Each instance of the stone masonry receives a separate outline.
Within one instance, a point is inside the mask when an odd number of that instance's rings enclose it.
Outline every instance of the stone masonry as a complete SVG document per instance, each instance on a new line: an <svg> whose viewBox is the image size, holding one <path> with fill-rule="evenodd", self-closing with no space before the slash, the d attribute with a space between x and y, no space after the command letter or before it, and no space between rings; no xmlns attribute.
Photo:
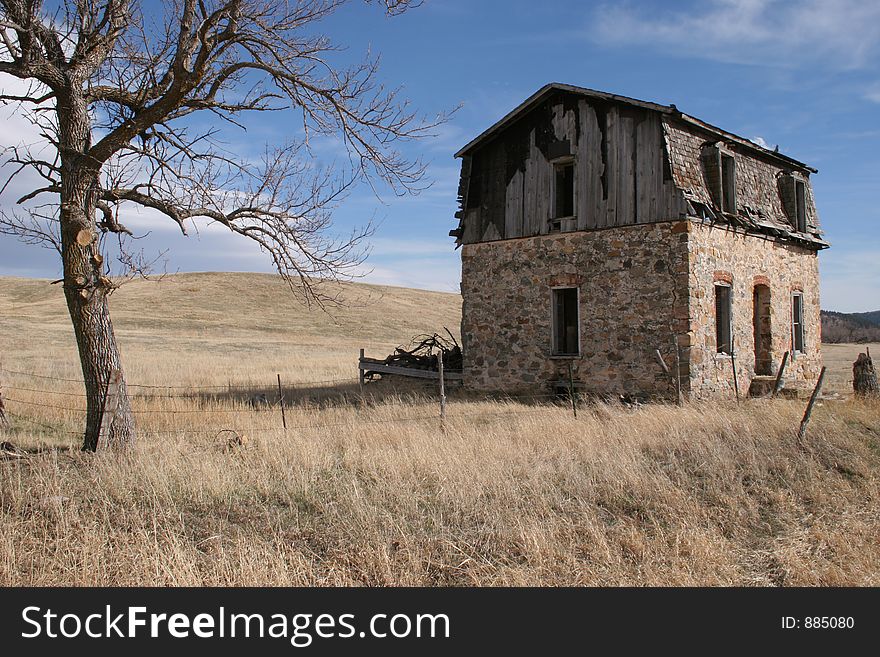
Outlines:
<svg viewBox="0 0 880 657"><path fill-rule="evenodd" d="M674 386L660 368L654 352L658 347L671 364L673 333L686 333L689 327L687 305L688 261L687 222L681 221L463 245L462 266L464 380L466 387L486 391L504 391L512 394L552 392L555 382L568 380L568 363L572 363L578 386L587 393L644 393L669 397ZM551 289L556 286L578 286L581 323L580 358L551 356Z"/></svg>
<svg viewBox="0 0 880 657"><path fill-rule="evenodd" d="M740 393L745 394L755 373L753 294L755 284L769 287L770 358L774 374L785 351L791 351L791 292L802 291L804 300L805 350L790 361L785 374L789 387L807 387L814 382L821 367L817 260L815 251L690 220L668 222L463 245L462 256L464 383L471 389L512 393L548 393L568 379L568 367L571 362L577 387L586 393L639 395L668 398L674 396L674 381L661 370L654 350L660 349L666 363L675 371L674 340L680 345L681 390L695 398L733 395L731 357L716 353L714 283L724 281L733 291L732 314ZM579 287L580 357L564 357L551 355L551 289L558 286Z"/></svg>
<svg viewBox="0 0 880 657"><path fill-rule="evenodd" d="M734 232L725 226L711 226L691 221L688 234L690 331L686 340L690 342L690 388L695 397L733 394L732 367L729 356L716 353L714 283L721 280L730 283L733 292L732 317L740 392L745 394L755 373L755 357L753 292L755 284L769 287L770 299L769 317L771 340L770 349L771 373L776 374L784 353L792 350L792 292L803 294L804 351L791 358L786 366L785 377L788 387L805 388L814 385L822 365L821 350L818 260L816 251L759 237Z"/></svg>

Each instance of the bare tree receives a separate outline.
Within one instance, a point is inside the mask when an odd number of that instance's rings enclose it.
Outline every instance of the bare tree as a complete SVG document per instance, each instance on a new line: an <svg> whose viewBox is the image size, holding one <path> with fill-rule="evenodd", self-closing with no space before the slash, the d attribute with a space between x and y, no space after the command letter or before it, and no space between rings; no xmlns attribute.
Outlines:
<svg viewBox="0 0 880 657"><path fill-rule="evenodd" d="M158 212L186 232L196 217L216 222L259 245L294 291L307 301L328 302L317 282L346 276L362 260L365 229L338 240L329 236L330 209L359 179L386 184L398 195L417 190L425 174L423 163L402 157L396 143L421 136L445 117L429 122L415 115L397 93L377 83L377 58L349 67L335 65L331 40L321 33L319 23L349 0L167 0L147 13L134 0L59 0L50 11L41 0L0 0L0 72L23 81L24 93L0 95L0 103L13 104L39 128L42 144L9 149L5 165L15 167L9 181L26 171L42 182L18 199L24 210L0 215L0 230L57 249L63 264L63 287L78 346L87 395L84 449L97 450L104 388L113 370L122 370L109 312L108 296L115 286L101 249L102 236L130 233L119 220L119 206L128 202ZM218 120L240 126L252 112L292 111L302 132L299 139L268 149L259 163L227 153L215 137ZM343 143L348 156L344 167L316 169L309 148L315 136ZM108 444L125 445L134 441L134 426L129 398L123 382L118 414L109 431ZM394 16L419 3L409 0L381 0L384 11ZM209 117L215 126L199 130L198 113Z"/></svg>

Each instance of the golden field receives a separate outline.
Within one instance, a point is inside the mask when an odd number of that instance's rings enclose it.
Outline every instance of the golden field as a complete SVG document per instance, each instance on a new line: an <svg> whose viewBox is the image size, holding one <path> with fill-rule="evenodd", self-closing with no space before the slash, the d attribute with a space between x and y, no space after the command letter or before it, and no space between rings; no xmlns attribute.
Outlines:
<svg viewBox="0 0 880 657"><path fill-rule="evenodd" d="M820 402L804 442L794 438L805 402L788 400L651 405L636 408L599 404L582 406L576 420L564 405L481 400L453 393L445 434L438 425L436 401L424 385L418 395L371 383L366 404L359 404L355 365L359 348L380 357L416 334L459 326L460 299L458 295L358 285L344 288L352 304L329 315L298 306L275 276L244 274L184 274L154 283L134 282L116 293L111 306L141 431L139 445L125 454L82 454L78 449L82 402L74 344L58 286L35 280L0 279L0 367L50 378L0 372L12 426L0 436L30 453L0 462L0 585L879 585L880 570L880 404L843 399ZM846 392L859 345L825 345L830 390ZM254 409L246 401L257 392L276 402L275 375L280 372L289 401L285 434L277 406ZM228 428L247 437L245 446L228 446Z"/></svg>

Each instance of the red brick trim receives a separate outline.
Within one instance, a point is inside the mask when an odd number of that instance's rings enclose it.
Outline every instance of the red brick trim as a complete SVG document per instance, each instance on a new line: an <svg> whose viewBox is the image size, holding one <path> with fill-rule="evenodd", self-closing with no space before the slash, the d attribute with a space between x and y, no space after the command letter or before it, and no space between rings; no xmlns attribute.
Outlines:
<svg viewBox="0 0 880 657"><path fill-rule="evenodd" d="M761 285L765 286L770 287L770 283L769 278L763 275L758 275L754 277L753 284L754 286Z"/></svg>
<svg viewBox="0 0 880 657"><path fill-rule="evenodd" d="M577 274L557 274L549 278L549 287L579 287L582 282L582 277Z"/></svg>
<svg viewBox="0 0 880 657"><path fill-rule="evenodd" d="M716 270L713 275L713 282L722 282L732 284L733 280L733 277L731 273L726 271Z"/></svg>

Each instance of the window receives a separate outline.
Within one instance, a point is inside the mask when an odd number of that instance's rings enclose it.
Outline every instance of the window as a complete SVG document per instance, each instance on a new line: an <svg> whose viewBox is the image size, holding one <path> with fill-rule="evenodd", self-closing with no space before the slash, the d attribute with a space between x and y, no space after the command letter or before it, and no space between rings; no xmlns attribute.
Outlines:
<svg viewBox="0 0 880 657"><path fill-rule="evenodd" d="M554 166L554 213L553 218L560 218L571 217L575 215L574 191L575 167L573 160L555 163Z"/></svg>
<svg viewBox="0 0 880 657"><path fill-rule="evenodd" d="M579 343L579 317L578 288L552 288L552 328L553 332L552 353L558 355L576 356L580 354Z"/></svg>
<svg viewBox="0 0 880 657"><path fill-rule="evenodd" d="M723 284L715 284L715 291L716 335L716 353L732 354L732 329L731 325L732 317L732 289L729 285Z"/></svg>
<svg viewBox="0 0 880 657"><path fill-rule="evenodd" d="M721 153L721 174L722 208L723 212L736 213L736 184L735 161L732 155L728 155Z"/></svg>
<svg viewBox="0 0 880 657"><path fill-rule="evenodd" d="M800 180L795 180L795 198L796 214L795 212L796 223L795 227L798 232L806 232L806 214L805 183Z"/></svg>
<svg viewBox="0 0 880 657"><path fill-rule="evenodd" d="M801 292L792 293L792 351L802 353L805 351L804 344L803 310L803 296Z"/></svg>

